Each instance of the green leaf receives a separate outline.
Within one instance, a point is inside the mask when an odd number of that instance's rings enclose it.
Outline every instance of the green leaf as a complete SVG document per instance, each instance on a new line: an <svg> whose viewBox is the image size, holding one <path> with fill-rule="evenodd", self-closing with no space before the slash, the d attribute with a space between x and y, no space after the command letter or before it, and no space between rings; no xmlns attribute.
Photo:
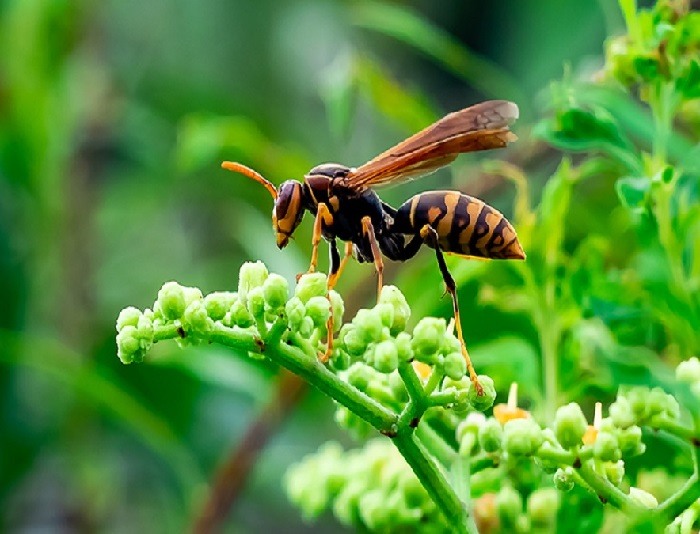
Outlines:
<svg viewBox="0 0 700 534"><path fill-rule="evenodd" d="M604 109L597 106L592 106L590 111L579 107L573 107L559 112L555 118L541 122L533 130L534 135L561 149L576 152L582 151L599 150L604 152L626 167L630 173L639 168L638 158L635 154L634 146L621 129L613 116Z"/></svg>
<svg viewBox="0 0 700 534"><path fill-rule="evenodd" d="M697 98L700 98L700 63L696 60L691 60L687 70L676 82L676 89L685 99L689 100Z"/></svg>
<svg viewBox="0 0 700 534"><path fill-rule="evenodd" d="M634 210L639 210L645 207L647 198L651 185L651 181L645 177L622 177L616 181L615 188L618 196L622 204L629 209Z"/></svg>

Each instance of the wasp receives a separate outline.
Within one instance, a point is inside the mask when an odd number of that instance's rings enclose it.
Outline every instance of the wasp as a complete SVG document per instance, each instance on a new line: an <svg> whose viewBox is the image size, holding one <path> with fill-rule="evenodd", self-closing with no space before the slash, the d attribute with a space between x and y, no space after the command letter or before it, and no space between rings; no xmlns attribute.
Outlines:
<svg viewBox="0 0 700 534"><path fill-rule="evenodd" d="M513 226L500 212L477 198L455 191L429 191L417 194L396 209L380 199L372 187L398 183L428 174L452 162L461 153L501 148L518 139L508 128L518 117L518 106L511 102L496 100L483 102L450 114L357 168L334 163L325 163L312 168L301 181L287 180L277 188L260 174L240 163L223 162L221 167L242 174L262 184L274 199L272 218L277 245L281 249L285 247L307 211L315 216L309 272L316 271L319 245L322 237L330 244L330 266L327 284L329 290L335 286L349 258L354 257L360 262L374 263L379 295L383 282L383 256L394 261L409 261L424 244L434 249L439 269L453 304L454 324L470 377L478 391L482 392L463 337L455 282L446 265L444 253L468 257L503 259L526 259ZM328 324L327 350L319 357L324 363L330 357L333 343L332 314ZM341 261L337 240L345 242L345 254Z"/></svg>

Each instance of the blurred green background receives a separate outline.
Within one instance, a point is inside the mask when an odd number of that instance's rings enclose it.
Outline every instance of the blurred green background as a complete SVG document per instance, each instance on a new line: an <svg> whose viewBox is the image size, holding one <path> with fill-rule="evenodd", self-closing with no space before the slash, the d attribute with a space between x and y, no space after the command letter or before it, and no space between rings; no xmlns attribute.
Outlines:
<svg viewBox="0 0 700 534"><path fill-rule="evenodd" d="M512 216L513 187L480 171L483 158L506 158L527 168L533 199L561 157L529 139L530 127L541 115L549 81L561 78L565 63L579 77L601 68L604 38L624 29L615 1L480 2L459 0L402 2L163 0L149 1L1 0L0 9L0 377L0 529L10 532L178 532L190 526L216 469L234 450L256 416L278 393L277 370L215 347L181 349L167 343L152 352L152 365L123 367L115 357L114 323L119 310L128 305L149 307L162 283L171 279L209 291L234 288L240 263L257 258L290 279L307 268L312 221L306 220L287 249L277 251L270 225L271 200L263 187L219 169L221 159L237 160L255 168L275 183L302 176L313 165L330 160L357 166L445 113L491 97L513 99L521 108L518 146L498 153L462 157L453 167L427 179L381 192L395 206L419 190L454 187L479 196ZM280 481L287 466L331 437L348 441L335 427L331 402L315 391L308 391L299 405L283 415L233 507L227 532L342 531L333 520L307 527L283 495ZM480 283L472 279L460 287L467 341L477 347L509 335L519 349L536 346L538 336L527 318L504 314L474 298ZM450 310L432 254L424 250L413 262L388 269L386 280L404 289L417 317L428 313L449 317ZM581 239L591 224L617 204L610 179L583 189L568 223L573 244ZM338 286L350 312L373 302L373 268L352 263ZM499 392L519 375L505 363ZM530 365L524 378L539 390L539 371ZM485 284L499 284L482 269ZM454 258L449 265L458 271L465 268Z"/></svg>

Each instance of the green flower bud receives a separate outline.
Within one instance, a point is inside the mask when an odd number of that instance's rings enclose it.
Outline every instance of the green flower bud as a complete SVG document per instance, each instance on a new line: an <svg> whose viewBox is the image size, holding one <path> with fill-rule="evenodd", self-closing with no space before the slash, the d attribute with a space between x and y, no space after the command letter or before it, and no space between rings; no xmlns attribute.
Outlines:
<svg viewBox="0 0 700 534"><path fill-rule="evenodd" d="M341 296L334 290L330 290L329 295L334 322L334 328L335 332L339 331L342 325L343 318L344 312L344 302Z"/></svg>
<svg viewBox="0 0 700 534"><path fill-rule="evenodd" d="M433 364L438 362L439 350L442 344L446 329L446 323L443 319L427 317L420 320L414 329L413 336L412 346L416 360L426 363Z"/></svg>
<svg viewBox="0 0 700 534"><path fill-rule="evenodd" d="M382 329L383 329L380 317L374 310L364 309L360 309L351 324L355 325L357 334L365 343L376 342L380 341L382 338Z"/></svg>
<svg viewBox="0 0 700 534"><path fill-rule="evenodd" d="M554 475L554 485L559 491L566 492L570 491L574 486L574 475L573 468L569 467L564 468L559 468Z"/></svg>
<svg viewBox="0 0 700 534"><path fill-rule="evenodd" d="M193 302L198 301L203 301L203 295L200 289L196 287L181 286L184 295L185 303L185 309Z"/></svg>
<svg viewBox="0 0 700 534"><path fill-rule="evenodd" d="M235 325L241 328L248 328L254 324L254 319L243 302L242 300L237 300L232 304L229 312L231 324Z"/></svg>
<svg viewBox="0 0 700 534"><path fill-rule="evenodd" d="M145 343L149 345L153 342L154 332L153 324L152 320L147 317L143 315L139 319L136 326L137 330L136 336Z"/></svg>
<svg viewBox="0 0 700 534"><path fill-rule="evenodd" d="M649 394L648 401L648 409L652 418L660 420L677 420L680 416L680 407L677 401L673 396L666 393L661 388L653 388Z"/></svg>
<svg viewBox="0 0 700 534"><path fill-rule="evenodd" d="M538 456L535 460L545 473L552 474L556 472L559 466L559 462L556 458L557 450L561 450L558 445L554 446L548 438L548 429L543 429L542 435L544 440L538 451Z"/></svg>
<svg viewBox="0 0 700 534"><path fill-rule="evenodd" d="M305 274L299 279L295 290L295 294L304 304L313 297L317 296L321 296L325 297L327 293L327 278L325 274L317 272Z"/></svg>
<svg viewBox="0 0 700 534"><path fill-rule="evenodd" d="M456 430L456 439L458 442L462 441L467 434L471 434L477 437L480 427L484 425L487 420L483 413L477 412L470 412L467 417L458 424Z"/></svg>
<svg viewBox="0 0 700 534"><path fill-rule="evenodd" d="M523 510L523 504L521 495L513 488L506 486L497 493L495 501L496 507L501 523L501 527L511 527L515 525Z"/></svg>
<svg viewBox="0 0 700 534"><path fill-rule="evenodd" d="M593 445L594 456L605 462L617 462L621 457L621 452L617 438L613 433L605 432L599 432Z"/></svg>
<svg viewBox="0 0 700 534"><path fill-rule="evenodd" d="M316 328L324 328L331 314L330 303L326 297L318 296L310 298L306 303L306 315L311 318Z"/></svg>
<svg viewBox="0 0 700 534"><path fill-rule="evenodd" d="M224 292L215 292L208 295L204 298L204 304L210 318L216 321L222 320L232 305L236 301L237 297L236 293Z"/></svg>
<svg viewBox="0 0 700 534"><path fill-rule="evenodd" d="M354 325L348 325L349 327L344 336L341 336L342 342L344 344L345 348L351 356L360 356L364 354L367 348L368 344L358 332Z"/></svg>
<svg viewBox="0 0 700 534"><path fill-rule="evenodd" d="M396 335L400 332L404 331L411 312L404 295L395 286L387 285L382 288L379 299L379 303L392 305L393 309L392 323L389 325L392 335Z"/></svg>
<svg viewBox="0 0 700 534"><path fill-rule="evenodd" d="M137 334L137 328L132 325L125 325L119 332L116 337L119 358L125 365L142 359L138 354L141 350L141 344Z"/></svg>
<svg viewBox="0 0 700 534"><path fill-rule="evenodd" d="M451 352L442 358L442 369L446 376L454 380L458 380L465 376L466 372L467 372L466 363L461 352Z"/></svg>
<svg viewBox="0 0 700 534"><path fill-rule="evenodd" d="M345 351L337 347L335 347L331 355L330 362L330 366L335 372L344 371L348 369L352 362L349 354Z"/></svg>
<svg viewBox="0 0 700 534"><path fill-rule="evenodd" d="M680 363L676 369L676 379L681 382L689 383L689 384L700 381L700 361L697 357L693 357Z"/></svg>
<svg viewBox="0 0 700 534"><path fill-rule="evenodd" d="M356 363L351 365L347 372L346 379L347 382L356 388L361 391L366 391L369 384L375 378L375 374L370 367L362 363Z"/></svg>
<svg viewBox="0 0 700 534"><path fill-rule="evenodd" d="M648 388L636 387L629 390L625 395L634 418L635 423L645 421L649 418L649 411L647 403L647 398L650 392L649 392Z"/></svg>
<svg viewBox="0 0 700 534"><path fill-rule="evenodd" d="M289 297L289 286L287 280L282 276L273 273L268 276L263 285L263 293L266 305L270 310L277 311L284 307Z"/></svg>
<svg viewBox="0 0 700 534"><path fill-rule="evenodd" d="M259 261L255 262L245 262L241 267L239 273L239 277L238 292L239 296L242 300L247 301L249 291L254 288L260 287L263 285L269 274L266 266L262 262Z"/></svg>
<svg viewBox="0 0 700 534"><path fill-rule="evenodd" d="M394 308L389 304L378 303L375 307L375 311L378 315L381 321L383 326L389 328L393 324L394 314Z"/></svg>
<svg viewBox="0 0 700 534"><path fill-rule="evenodd" d="M479 442L483 450L488 453L492 453L500 451L502 445L503 433L503 429L500 423L495 419L489 418L479 427L478 434Z"/></svg>
<svg viewBox="0 0 700 534"><path fill-rule="evenodd" d="M478 375L478 380L483 390L483 395L479 395L474 385L470 383L470 387L468 391L468 397L469 401L474 408L479 411L485 411L493 405L497 395L493 379L486 375Z"/></svg>
<svg viewBox="0 0 700 534"><path fill-rule="evenodd" d="M202 300L193 300L187 307L182 318L182 323L185 330L192 330L202 332L206 332L209 328L207 311Z"/></svg>
<svg viewBox="0 0 700 534"><path fill-rule="evenodd" d="M605 474L609 481L614 485L618 487L622 484L623 478L625 473L624 464L625 463L621 460L613 463L608 463L604 464Z"/></svg>
<svg viewBox="0 0 700 534"><path fill-rule="evenodd" d="M575 403L571 403L561 407L557 410L554 423L554 428L557 439L563 448L570 449L576 446L581 445L583 436L586 431L588 424L586 419L579 405Z"/></svg>
<svg viewBox="0 0 700 534"><path fill-rule="evenodd" d="M159 310L165 318L172 321L181 318L186 308L185 294L182 286L173 281L164 284L158 292L157 303Z"/></svg>
<svg viewBox="0 0 700 534"><path fill-rule="evenodd" d="M514 456L529 456L536 453L543 441L542 432L538 424L529 418L527 419L514 419L507 422L504 426L504 432L503 447L505 451Z"/></svg>
<svg viewBox="0 0 700 534"><path fill-rule="evenodd" d="M617 437L621 453L626 457L638 456L644 453L646 449L645 445L642 441L642 429L638 426L631 426L628 428L618 430Z"/></svg>
<svg viewBox="0 0 700 534"><path fill-rule="evenodd" d="M378 371L385 374L391 373L397 369L398 365L398 353L395 345L393 341L383 341L374 346L372 366Z"/></svg>
<svg viewBox="0 0 700 534"><path fill-rule="evenodd" d="M540 526L544 527L552 525L556 519L560 504L560 496L557 490L553 488L541 488L533 492L528 499L527 508L529 516L533 526Z"/></svg>
<svg viewBox="0 0 700 534"><path fill-rule="evenodd" d="M401 361L406 362L411 361L413 357L413 353L411 345L412 341L410 334L405 332L401 332L396 336L395 343L399 359Z"/></svg>
<svg viewBox="0 0 700 534"><path fill-rule="evenodd" d="M246 298L248 310L256 320L264 319L265 311L265 302L262 285L248 289Z"/></svg>
<svg viewBox="0 0 700 534"><path fill-rule="evenodd" d="M441 344L440 352L444 354L448 354L452 352L456 352L461 354L462 349L461 344L457 338L453 335L448 332L444 335L442 346Z"/></svg>
<svg viewBox="0 0 700 534"><path fill-rule="evenodd" d="M121 331L123 327L130 325L131 326L136 326L138 323L142 315L142 312L136 308L131 306L121 310L116 322L116 326L117 332Z"/></svg>
<svg viewBox="0 0 700 534"><path fill-rule="evenodd" d="M299 298L295 296L288 301L285 306L285 310L289 326L291 330L298 330L302 321L306 314L306 310L304 305Z"/></svg>
<svg viewBox="0 0 700 534"><path fill-rule="evenodd" d="M394 406L396 400L391 389L387 386L383 380L379 379L374 380L369 382L366 392L367 395L377 401L386 406Z"/></svg>
<svg viewBox="0 0 700 534"><path fill-rule="evenodd" d="M388 380L388 384L392 392L394 397L398 402L403 403L408 402L408 394L404 383L401 377L398 373L392 373L387 376Z"/></svg>
<svg viewBox="0 0 700 534"><path fill-rule="evenodd" d="M658 507L658 502L656 498L651 494L639 488L634 487L630 487L629 496L641 505L647 508L652 509Z"/></svg>
<svg viewBox="0 0 700 534"><path fill-rule="evenodd" d="M618 427L624 429L629 427L635 424L635 417L630 404L627 398L623 396L618 396L615 402L610 405L609 412L612 422Z"/></svg>
<svg viewBox="0 0 700 534"><path fill-rule="evenodd" d="M301 324L299 328L299 334L303 337L308 339L313 334L314 328L314 322L310 317L306 316L303 319Z"/></svg>

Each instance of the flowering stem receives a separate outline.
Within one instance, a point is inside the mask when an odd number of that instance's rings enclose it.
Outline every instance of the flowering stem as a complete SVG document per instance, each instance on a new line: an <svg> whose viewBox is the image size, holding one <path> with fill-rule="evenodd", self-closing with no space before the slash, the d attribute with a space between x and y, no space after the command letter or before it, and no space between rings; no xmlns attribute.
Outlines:
<svg viewBox="0 0 700 534"><path fill-rule="evenodd" d="M592 461L588 461L583 463L577 471L580 477L587 486L591 488L602 501L607 502L626 513L630 515L640 515L647 510L638 505L627 495L607 480L596 472Z"/></svg>
<svg viewBox="0 0 700 534"><path fill-rule="evenodd" d="M690 507L696 500L700 499L700 446L692 445L693 455L694 473L684 486L671 496L658 507L658 513L664 516L667 520L671 521L682 512Z"/></svg>
<svg viewBox="0 0 700 534"><path fill-rule="evenodd" d="M413 432L400 432L393 440L395 445L421 482L448 522L453 527L454 532L463 533L478 534L473 517L468 511L465 504L461 502L430 454L416 438Z"/></svg>

